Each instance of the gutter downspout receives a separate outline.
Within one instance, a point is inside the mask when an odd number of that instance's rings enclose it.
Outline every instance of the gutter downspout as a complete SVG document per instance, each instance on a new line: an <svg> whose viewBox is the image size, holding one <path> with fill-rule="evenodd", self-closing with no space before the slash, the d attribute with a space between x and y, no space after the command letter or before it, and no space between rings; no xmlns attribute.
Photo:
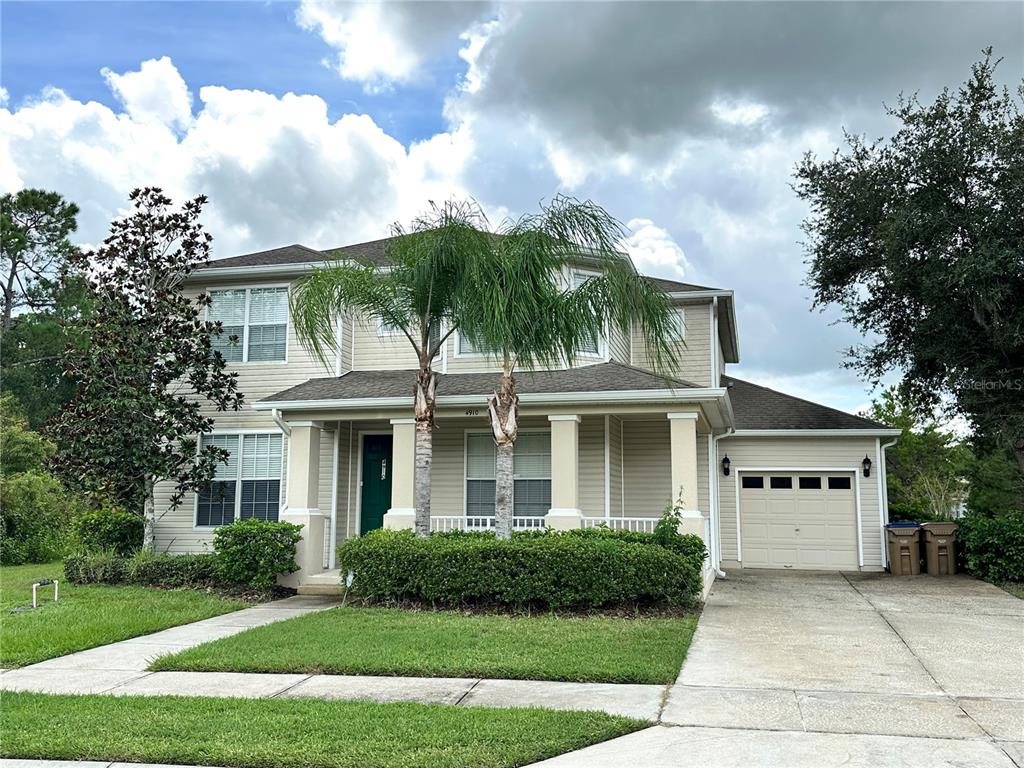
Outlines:
<svg viewBox="0 0 1024 768"><path fill-rule="evenodd" d="M713 564L717 577L727 578L727 574L721 568L720 494L720 490L717 472L719 451L717 442L723 438L731 436L735 431L734 427L729 427L726 432L716 436L712 434L713 454L713 461L708 471L715 480L711 486L714 490L714 497L712 502L713 528L715 536L716 554Z"/></svg>
<svg viewBox="0 0 1024 768"><path fill-rule="evenodd" d="M290 437L290 427L286 421L283 418L280 410L275 408L271 410L270 414L275 423L286 437Z"/></svg>
<svg viewBox="0 0 1024 768"><path fill-rule="evenodd" d="M879 461L880 465L879 480L882 491L879 501L881 505L882 511L883 528L882 533L882 558L884 566L888 566L888 552L885 543L885 531L884 526L889 523L889 508L886 463L886 449L894 445L898 442L898 437L887 443L879 444Z"/></svg>

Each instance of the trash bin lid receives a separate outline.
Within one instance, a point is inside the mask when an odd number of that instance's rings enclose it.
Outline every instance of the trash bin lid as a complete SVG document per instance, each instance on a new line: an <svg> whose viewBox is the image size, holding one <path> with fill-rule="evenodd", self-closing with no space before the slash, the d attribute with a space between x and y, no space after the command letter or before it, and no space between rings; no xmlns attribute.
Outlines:
<svg viewBox="0 0 1024 768"><path fill-rule="evenodd" d="M910 522L898 522L894 523L886 524L886 528L893 529L901 529L920 528L920 525L918 523Z"/></svg>

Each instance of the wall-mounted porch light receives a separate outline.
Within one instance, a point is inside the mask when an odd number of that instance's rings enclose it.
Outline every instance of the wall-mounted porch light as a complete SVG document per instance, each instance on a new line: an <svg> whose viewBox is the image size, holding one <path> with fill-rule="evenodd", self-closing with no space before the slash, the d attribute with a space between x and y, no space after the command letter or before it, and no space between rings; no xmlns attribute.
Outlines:
<svg viewBox="0 0 1024 768"><path fill-rule="evenodd" d="M730 467L731 463L728 455L725 455L721 462L723 474L727 477L730 473Z"/></svg>
<svg viewBox="0 0 1024 768"><path fill-rule="evenodd" d="M872 462L866 454L862 462L863 470L864 477L870 477L870 473Z"/></svg>

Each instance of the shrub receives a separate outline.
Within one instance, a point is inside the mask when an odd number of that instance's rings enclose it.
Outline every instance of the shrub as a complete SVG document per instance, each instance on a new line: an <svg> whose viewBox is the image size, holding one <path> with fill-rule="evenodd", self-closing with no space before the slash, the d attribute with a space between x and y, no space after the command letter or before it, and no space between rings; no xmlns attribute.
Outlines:
<svg viewBox="0 0 1024 768"><path fill-rule="evenodd" d="M220 580L216 555L210 554L183 554L175 555L164 553L159 554L139 549L126 563L126 580L133 584L166 588L205 587L217 586Z"/></svg>
<svg viewBox="0 0 1024 768"><path fill-rule="evenodd" d="M626 605L685 605L693 602L701 587L700 571L684 556L668 548L630 541L615 535L573 532L515 536L502 541L489 534L446 534L420 538L407 531L380 530L346 542L338 549L339 568L355 572L354 593L374 601L413 601L444 606L497 605L521 608L591 608Z"/></svg>
<svg viewBox="0 0 1024 768"><path fill-rule="evenodd" d="M1015 510L1003 515L990 517L979 514L969 514L959 522L959 536L963 543L968 569L975 575L991 582L1024 582L1024 510Z"/></svg>
<svg viewBox="0 0 1024 768"><path fill-rule="evenodd" d="M67 547L69 521L79 508L79 503L75 497L67 492L58 480L45 472L27 471L0 479L0 563L7 565L52 561L64 555Z"/></svg>
<svg viewBox="0 0 1024 768"><path fill-rule="evenodd" d="M676 522L674 518L673 527L670 531L661 530L660 535L657 528L653 534L623 530L615 530L603 526L565 531L561 535L589 538L601 538L648 545L660 545L686 558L699 572L702 568L707 552L704 542L700 537L690 534L680 534L675 527Z"/></svg>
<svg viewBox="0 0 1024 768"><path fill-rule="evenodd" d="M111 550L97 552L85 553L66 557L64 561L64 569L65 577L69 582L77 584L121 584L126 582L128 571L126 559Z"/></svg>
<svg viewBox="0 0 1024 768"><path fill-rule="evenodd" d="M301 526L282 522L271 522L254 519L246 519L219 527L215 532L213 545L221 578L231 583L244 585L253 589L265 591L274 587L277 575L295 572L298 568L295 559L295 548L301 537Z"/></svg>
<svg viewBox="0 0 1024 768"><path fill-rule="evenodd" d="M114 509L99 509L79 515L73 522L74 532L82 551L88 553L112 550L121 557L126 557L142 547L144 528L144 521L137 515Z"/></svg>

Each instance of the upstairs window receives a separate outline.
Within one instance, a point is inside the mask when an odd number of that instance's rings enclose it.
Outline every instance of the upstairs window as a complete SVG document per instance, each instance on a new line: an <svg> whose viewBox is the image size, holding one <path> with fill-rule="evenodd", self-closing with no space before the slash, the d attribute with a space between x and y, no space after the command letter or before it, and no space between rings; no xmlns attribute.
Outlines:
<svg viewBox="0 0 1024 768"><path fill-rule="evenodd" d="M460 332L457 333L457 344L456 349L458 355L487 355L494 354L494 350L484 345L476 345L469 339Z"/></svg>
<svg viewBox="0 0 1024 768"><path fill-rule="evenodd" d="M378 318L378 337L386 337L397 336L406 339L405 333L400 327L390 324L382 318ZM431 327L429 337L429 343L432 348L439 344L441 336L441 330L440 325L436 324ZM440 354L440 348L438 348L438 354Z"/></svg>
<svg viewBox="0 0 1024 768"><path fill-rule="evenodd" d="M212 348L221 354L227 362L280 362L286 360L288 299L286 287L235 289L210 291L211 304L208 310L208 320L222 322L223 334L213 340Z"/></svg>
<svg viewBox="0 0 1024 768"><path fill-rule="evenodd" d="M686 336L686 319L684 307L679 307L672 310L670 317L671 325L679 340L685 340Z"/></svg>
<svg viewBox="0 0 1024 768"><path fill-rule="evenodd" d="M212 527L230 523L237 519L254 518L276 522L279 513L282 458L282 439L280 434L248 433L203 435L202 446L213 445L229 451L229 458L227 464L219 464L213 480L197 497L196 526Z"/></svg>
<svg viewBox="0 0 1024 768"><path fill-rule="evenodd" d="M599 334L591 338L586 340L582 343L577 351L579 354L597 356L601 355L602 342L603 340ZM573 273L573 288L576 289L583 285L591 279L597 276L596 274L577 271Z"/></svg>

